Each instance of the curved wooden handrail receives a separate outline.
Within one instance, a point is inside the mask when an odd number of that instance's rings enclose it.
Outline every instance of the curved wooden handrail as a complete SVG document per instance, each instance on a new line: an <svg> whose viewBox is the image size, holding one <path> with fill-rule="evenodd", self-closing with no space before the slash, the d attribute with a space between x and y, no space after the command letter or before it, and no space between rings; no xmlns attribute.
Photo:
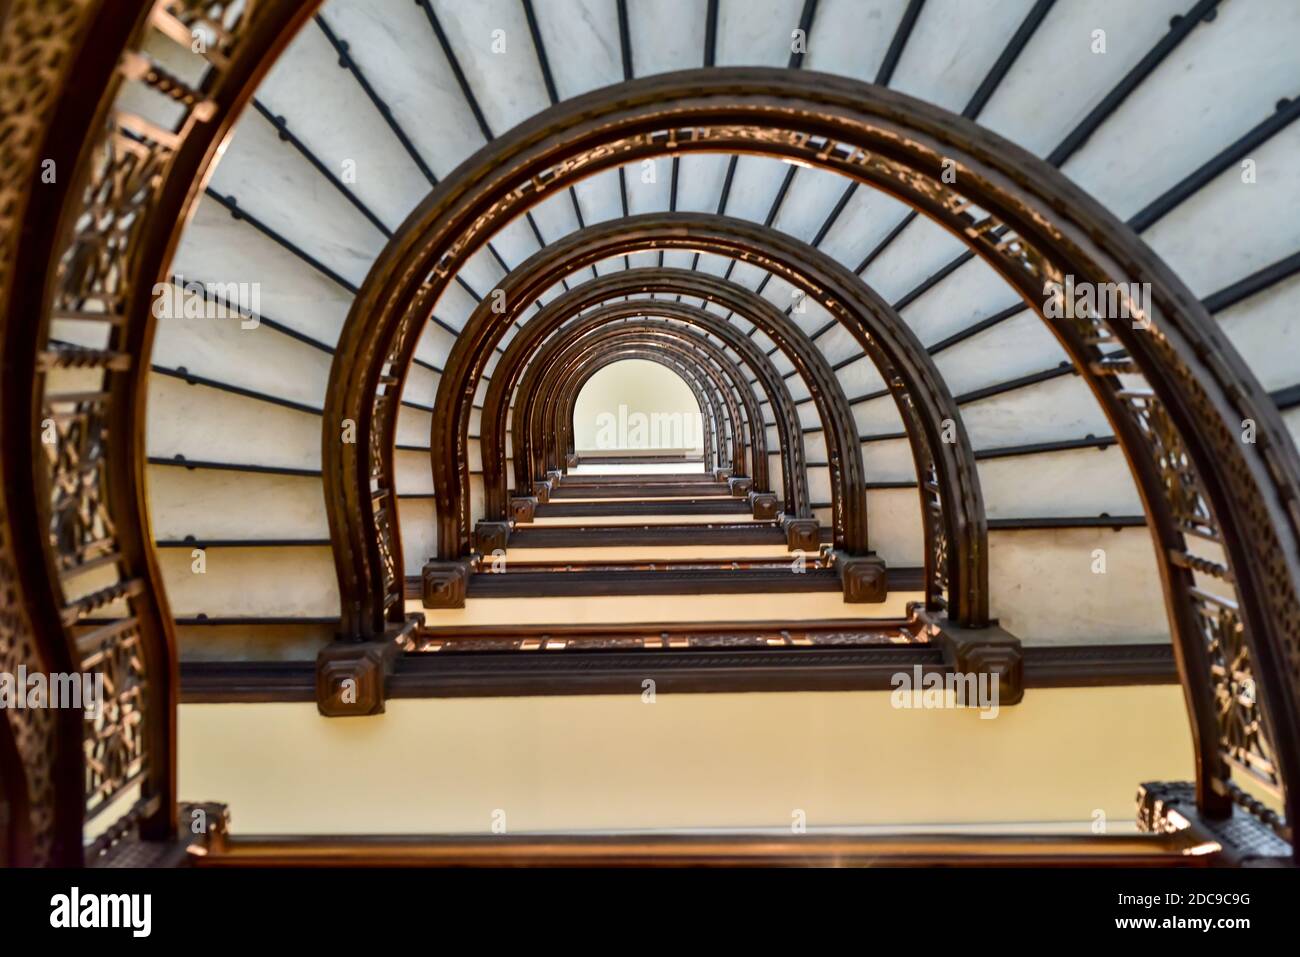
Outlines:
<svg viewBox="0 0 1300 957"><path fill-rule="evenodd" d="M6 74L0 116L31 124L21 140L58 171L53 184L18 163L29 182L3 180L2 190L22 186L33 200L11 262L26 281L0 293L4 351L3 462L12 545L27 557L21 598L35 614L47 671L103 672L114 696L92 720L71 709L59 712L60 737L48 772L29 764L48 792L28 806L40 834L30 843L34 861L81 863L84 820L114 809L146 839L166 839L175 834L176 652L171 619L153 551L145 485L145 411L154 323L154 288L169 278L167 266L209 173L239 113L269 67L315 6L272 0L237 7L169 0L148 4L75 0L69 3L19 2L0 9L6 43L0 65ZM168 129L128 112L126 94L170 99L177 117ZM192 83L153 61L145 51L145 37L167 44L202 78ZM78 385L70 392L62 372L78 369ZM193 30L205 36L201 53L194 43ZM138 784L138 800L125 799Z"/></svg>

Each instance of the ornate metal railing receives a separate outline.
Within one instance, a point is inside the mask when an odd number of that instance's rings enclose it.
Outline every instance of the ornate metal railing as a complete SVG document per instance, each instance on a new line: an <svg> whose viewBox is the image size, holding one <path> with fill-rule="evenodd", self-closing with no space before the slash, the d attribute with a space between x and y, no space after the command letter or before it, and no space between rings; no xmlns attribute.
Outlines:
<svg viewBox="0 0 1300 957"><path fill-rule="evenodd" d="M1197 300L1134 234L1048 164L958 116L893 92L847 79L795 71L737 68L683 72L634 81L562 103L493 142L430 195L372 271L345 327L332 376L330 418L355 417L362 435L383 434L379 456L365 460L335 443L326 442L327 497L336 516L373 482L392 487L381 450L390 445L394 418L386 398L374 399L384 376L401 375L426 316L462 263L510 218L583 177L645 157L703 151L761 153L844 174L890 193L962 238L1043 316L1106 413L1131 464L1153 533L1195 740L1199 808L1210 816L1230 813L1230 767L1237 767L1285 797L1293 811L1300 760L1300 461L1276 409ZM1084 309L1067 322L1048 319L1049 289L1068 280L1120 292L1118 316ZM385 532L371 523L344 523L332 529L341 558L363 563ZM356 597L358 634L386 597L374 571L345 584ZM1132 282L1151 290L1150 305L1127 293ZM1252 445L1241 441L1245 422L1254 426Z"/></svg>
<svg viewBox="0 0 1300 957"><path fill-rule="evenodd" d="M925 509L926 605L933 610L949 608L952 619L965 626L982 627L988 622L986 526L974 457L956 405L929 355L897 313L845 267L805 243L750 222L705 214L657 212L590 227L547 246L501 281L506 306L499 313L491 303L478 307L449 357L440 381L430 445L439 518L439 558L454 563L468 543L469 485L468 462L457 453L464 445L477 368L532 299L532 291L601 258L650 249L687 249L734 257L776 275L826 308L850 331L879 372L899 410L916 457L918 486ZM856 423L842 388L824 358L793 319L767 302L719 279L678 276L671 270L634 270L625 277L606 278L577 287L533 317L512 344L537 342L578 310L630 293L621 283L639 284L654 292L654 282L695 283L671 292L718 301L720 295L746 300L726 306L761 327L804 377L823 424L831 475L833 541L850 556L865 554L868 545L864 478ZM785 473L795 483L786 493L798 516L809 516L806 470L798 462ZM483 429L489 447L480 446L486 467L497 435L491 423ZM794 434L800 429L794 409L774 406L774 414L791 418ZM802 460L802 443L787 443ZM489 486L488 509L498 505Z"/></svg>
<svg viewBox="0 0 1300 957"><path fill-rule="evenodd" d="M367 283L340 343L326 417L326 481L346 618L359 635L402 611L386 602L396 562L390 426L413 333L458 268L502 223L582 176L647 156L703 150L764 153L843 173L893 194L963 238L1044 315L1046 287L1085 282L1104 289L1149 283L1151 297L1120 295L1121 316L1085 307L1049 324L1106 412L1133 469L1153 534L1195 740L1198 808L1224 817L1238 800L1233 768L1284 797L1287 822L1295 822L1300 769L1300 463L1275 407L1196 299L1128 229L1046 164L956 116L887 90L801 71L734 69L657 76L562 104L495 142L430 196L411 221L418 241L393 245ZM0 62L6 152L0 162L4 239L0 285L6 379L2 392L4 529L0 536L0 650L7 666L30 662L48 670L112 663L119 682L112 715L83 744L81 719L6 717L1 750L8 808L21 816L13 849L25 860L76 862L84 812L131 801L146 834L167 835L174 825L174 648L149 544L141 475L143 388L152 329L150 299L217 147L261 72L314 6L284 2L163 0L156 4L15 0L5 10ZM204 80L188 84L140 53L146 30L203 48ZM113 102L123 84L140 85L174 103L184 119L168 127L114 113ZM357 424L358 446L337 442L340 421Z"/></svg>
<svg viewBox="0 0 1300 957"><path fill-rule="evenodd" d="M5 367L16 371L6 386L3 422L13 552L41 569L5 597L7 616L17 616L20 603L47 628L36 640L46 667L103 675L104 699L84 720L84 733L52 743L54 772L41 771L41 760L28 762L30 861L73 863L81 861L83 824L111 814L134 823L145 838L168 838L175 830L175 733L176 659L171 620L155 563L145 501L143 427L155 284L166 279L166 264L216 150L244 100L304 14L295 4L257 0L160 0L154 3L17 2L3 25L9 42L39 45L3 51L5 115L29 126L22 147L37 149L6 170L4 189L28 191L30 229L5 261L32 278L3 300ZM191 60L188 80L161 66L155 50ZM83 777L82 801L72 802L68 772ZM40 792L64 768L58 799ZM28 510L15 516L15 501Z"/></svg>

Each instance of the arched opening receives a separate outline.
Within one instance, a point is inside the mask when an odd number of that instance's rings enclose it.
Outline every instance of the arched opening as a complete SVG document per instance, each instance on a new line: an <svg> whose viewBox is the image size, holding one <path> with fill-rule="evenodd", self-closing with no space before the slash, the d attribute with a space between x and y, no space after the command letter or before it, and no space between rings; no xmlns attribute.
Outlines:
<svg viewBox="0 0 1300 957"><path fill-rule="evenodd" d="M33 783L8 809L26 817L6 853L77 862L86 819L130 802L122 827L156 841L176 834L177 628L281 627L266 589L245 619L211 613L185 558L258 556L209 566L230 592L257 592L251 567L298 566L276 549L298 549L337 575L291 618L337 637L316 658L314 698L327 715L380 712L395 674L423 651L421 693L515 694L477 652L653 651L704 694L759 680L785 691L869 681L874 660L1018 679L1029 655L988 617L986 517L977 474L1033 456L1111 449L1137 490L1131 514L997 515L995 533L1032 529L1040 545L1058 529L1131 529L1151 551L1193 736L1195 789L1143 792L1144 826L1158 832L1189 807L1201 834L1248 820L1294 840L1281 808L1294 808L1300 731L1296 723L1297 459L1277 407L1210 314L1294 272L1289 264L1199 300L1136 234L1287 124L1285 104L1268 129L1232 144L1124 224L1058 170L1097 128L1086 123L1041 160L973 122L1051 6L1038 4L960 115L940 92L886 90L911 28L901 28L878 74L808 75L800 53L785 67L717 66L718 3L711 3L705 71L672 73L696 58L634 71L625 4L618 19L623 82L575 99L571 74L556 84L530 3L527 30L552 108L500 113L511 94L468 108L487 144L477 157L427 168L352 46L319 20L324 57L421 167L416 202L389 202L311 153L311 134L256 100L245 156L296 149L349 210L321 214L323 239L305 238L273 194L215 167L239 112L314 6L265 2L253 17L214 21L188 4L160 3L128 24L90 11L69 16L50 66L53 99L32 106L38 142L20 145L18 179L37 183L37 158L54 157L61 179L3 207L31 221L0 273L5 369L3 578L21 612L4 617L4 661L113 667L122 692L84 754L79 716L5 725L0 755ZM744 596L824 591L886 539L866 536L869 507L896 493L923 516L915 567L897 561L874 580L904 608L843 623L799 619L583 621L436 618L428 589L499 597L608 596L611 581L638 583L639 609L686 605L703 583ZM154 312L182 233L209 182L206 229L216 208L312 276L268 289L267 316L244 316L292 355L250 348L251 363L231 362L233 331L191 333ZM634 362L684 385L701 420L698 472L677 483L586 471L582 460L606 450L579 428L589 387ZM805 249L783 262L678 221L638 235L643 209L677 215L698 160L719 171L721 198L689 207L720 218L730 197L755 236L789 231L818 248L843 210L866 194L892 197L907 214L842 280ZM761 329L739 309L701 295L697 309L742 335L759 356L685 311L689 288L630 288L586 303L534 341L530 324L555 302L623 273L705 273L765 300L779 314ZM1021 300L909 344L863 318L880 279L903 333L926 324L904 310L945 289L929 316L955 311L945 280L973 261ZM1037 385L1059 381L1090 390L1102 428L987 442L990 420L1032 425ZM210 505L255 497L220 480L244 474L296 503L237 535L177 523L178 503L198 489ZM957 387L966 367L997 352L980 334L1034 325L1068 361ZM156 417L167 447L146 441L146 394L176 411L244 402L205 457L185 413ZM615 541L696 552L664 571L660 554L590 560L527 553ZM584 677L531 663L533 687L628 690L588 660ZM799 222L785 196L813 181L827 198L825 223ZM1067 297L1081 285L1139 287L1118 295L1119 317ZM503 525L498 569L466 545L476 522ZM214 46L179 72L147 66L165 42L177 67L195 28ZM582 323L637 296L665 305L618 316L626 336ZM422 4L462 92L484 76L459 67L431 4ZM1092 111L1114 111L1153 68L1149 57ZM891 289L900 261L936 260L924 283ZM671 657L676 649L708 649L724 678ZM434 554L455 564L442 581L405 574ZM640 444L630 406L625 430L613 408L614 452ZM803 522L809 550L791 562L783 520ZM611 183L615 215L583 216L583 203ZM834 646L853 672L817 671L816 645ZM130 91L159 94L174 114L157 119ZM790 288L810 299L826 323L798 319ZM1016 555L1064 565L1072 543ZM562 254L611 222L609 245ZM771 666L764 679L729 653L740 647ZM1058 462L1031 475L1038 491L1068 470ZM1203 18L1173 24L1161 57ZM783 352L784 315L807 342ZM661 203L625 182L642 170ZM151 531L150 511L170 517L171 537ZM1092 549L1090 576L1106 575L1105 549ZM160 468L190 484L145 481ZM1088 604L1059 611L1087 624ZM94 855L121 836L107 827ZM307 593L285 572L282 592ZM857 366L861 393L840 374ZM91 793L72 794L87 769ZM878 413L894 402L899 427Z"/></svg>
<svg viewBox="0 0 1300 957"><path fill-rule="evenodd" d="M581 465L596 466L605 458L633 459L662 457L694 460L703 456L704 417L694 394L679 375L654 362L632 359L614 363L595 373L576 396L572 422L574 447ZM699 470L690 468L683 460L681 472Z"/></svg>

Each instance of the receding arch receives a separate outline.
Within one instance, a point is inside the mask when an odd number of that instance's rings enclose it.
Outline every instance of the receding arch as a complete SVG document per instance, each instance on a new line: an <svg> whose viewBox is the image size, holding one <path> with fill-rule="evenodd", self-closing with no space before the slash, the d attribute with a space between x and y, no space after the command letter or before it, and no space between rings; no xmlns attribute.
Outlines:
<svg viewBox="0 0 1300 957"><path fill-rule="evenodd" d="M954 233L999 272L1042 317L1044 283L1072 279L1115 290L1136 282L1151 290L1149 310L1124 294L1122 317L1085 313L1049 325L1107 415L1133 470L1153 536L1192 726L1199 809L1219 818L1231 812L1229 764L1280 791L1285 781L1288 817L1297 818L1300 783L1300 509L1300 459L1275 406L1194 295L1132 231L1049 164L958 115L895 92L839 76L747 66L686 71L630 81L558 104L490 144L429 195L372 271L348 316L332 372L326 420L356 422L358 445L341 444L326 428L324 443L327 501L350 634L382 636L391 585L380 554L392 535L383 499L392 495L391 471L383 470L395 427L394 395L379 386L388 369L403 370L415 343L410 333L459 268L501 224L577 179L638 158L680 151L742 152L779 156L844 173L893 195ZM1239 633L1256 667L1251 670L1263 694L1239 701L1222 666L1222 636ZM1255 441L1248 449L1240 442L1240 423L1256 424ZM365 517L350 524L349 503Z"/></svg>
<svg viewBox="0 0 1300 957"><path fill-rule="evenodd" d="M594 375L588 371L596 356L591 356L581 366L580 381L572 383L574 404L571 422L556 424L565 426L563 433L556 431L554 445L572 452L562 457L556 470L563 472L585 457L594 466L599 463L598 453L610 448L632 456L644 451L647 455L675 451L689 452L701 445L701 431L709 431L708 418L681 403L661 398L653 408L634 406L636 396L624 395L617 384L629 378L640 381L652 376L655 394L668 389L667 381L672 371L658 372L647 369L645 361L630 359L604 366ZM626 348L641 341L633 337L619 337L616 342L603 344L598 355L602 359L614 349ZM729 432L728 439L746 450L747 419L740 418L738 435ZM690 364L701 368L711 362L706 355L691 351ZM703 471L714 476L727 470L728 466L713 467L705 461ZM618 443L602 442L602 436L608 436L612 427L618 431ZM648 442L634 444L631 440L641 427ZM601 397L615 400L618 405L601 404ZM646 340L646 346L659 347L661 342ZM744 470L744 456L733 467ZM739 410L733 394L731 403ZM661 343L671 349L672 343ZM590 453L597 453L593 462Z"/></svg>
<svg viewBox="0 0 1300 957"><path fill-rule="evenodd" d="M560 449L553 445L542 448L538 440L540 419L533 414L537 407L535 400L545 393L548 374L560 363L570 346L594 344L629 334L657 334L666 337L665 345L671 347L676 342L698 351L718 366L724 388L745 412L738 419L742 432L733 435L737 455L733 459L732 475L745 476L744 452L752 449L753 478L756 488L767 491L766 441L760 430L763 420L751 386L722 350L702 336L693 336L667 323L649 321L609 323L611 314L635 314L626 303L618 303L613 310L597 310L571 326L571 338L555 339L536 353L527 370L535 374L526 377L531 386L525 390L523 378L516 405L518 416L513 425L516 453L516 476L523 470L535 479L544 478L547 471L561 466ZM488 454L488 460L495 460L500 450L499 445ZM750 436L748 442L743 432L747 427ZM489 412L485 401L485 419Z"/></svg>
<svg viewBox="0 0 1300 957"><path fill-rule="evenodd" d="M716 445L719 449L718 462L720 468L729 468L740 459L744 459L745 423L744 414L731 391L731 381L725 373L714 367L697 351L681 343L661 341L657 344L667 360L659 364L676 373L678 377L693 383L698 392L695 398L702 416L711 423L706 432L714 432Z"/></svg>
<svg viewBox="0 0 1300 957"><path fill-rule="evenodd" d="M534 392L528 397L526 414L521 421L528 446L535 453L534 466L542 475L553 470L562 470L563 462L561 435L567 440L572 422L561 419L558 399L576 399L579 377L585 382L587 375L584 363L603 355L611 348L631 340L644 347L674 351L697 348L704 342L687 331L661 323L657 326L639 323L605 327L568 343L556 353L553 365L545 367ZM759 412L751 390L744 402L737 405L737 414L744 407L740 421L742 430L753 431L751 416ZM743 466L729 471L731 476L755 487L756 492L768 494L767 486L757 487L756 480L746 479ZM738 379L749 386L734 366L727 372L718 371L717 381L724 389L726 380ZM712 346L713 355L703 351L703 357L726 360L717 347ZM739 445L748 446L741 435ZM766 454L764 442L759 448Z"/></svg>
<svg viewBox="0 0 1300 957"><path fill-rule="evenodd" d="M577 398L573 393L580 390L597 373L618 363L634 359L658 363L681 375L691 374L690 367L681 365L680 361L664 350L664 341L631 336L614 340L595 347L587 354L581 357L570 357L575 363L569 368L575 377L562 386L563 396ZM564 412L557 403L551 402L548 409L554 414L549 417L554 425Z"/></svg>
<svg viewBox="0 0 1300 957"><path fill-rule="evenodd" d="M801 513L798 506L808 499L806 479L795 485L798 476L807 474L801 429L787 386L770 359L748 338L717 316L689 304L659 300L633 301L604 304L562 328L563 334L577 336L604 323L650 314L672 318L709 331L737 351L758 379L773 411L781 445L784 500L791 514L811 515L811 509ZM525 360L530 363L520 380L519 392L524 409L531 402L532 388L523 386L530 370L546 367L546 360L563 341L558 335L536 348L539 335L521 333L513 339L502 356L484 402L483 435L490 435L505 424L501 396L509 391L509 379ZM528 421L525 414L516 418L515 465L517 487L526 487L528 480L520 471L531 466L534 479L538 474L538 456L529 457L531 438L523 427ZM752 429L754 446L754 476L756 490L768 488L765 427ZM484 469L496 450L483 443ZM762 416L754 410L751 421L763 422ZM747 381L743 389L753 396ZM534 359L527 356L536 347Z"/></svg>
<svg viewBox="0 0 1300 957"><path fill-rule="evenodd" d="M618 272L579 285L552 301L527 323L519 335L541 336L577 313L615 297L670 292L696 297L724 306L759 326L778 346L807 381L824 426L831 462L835 546L854 556L868 552L864 479L856 426L847 399L829 364L804 333L791 319L762 297L726 280L681 269L641 269ZM480 361L458 341L440 382L432 420L430 444L437 512L439 556L447 561L460 557L468 548L468 530L462 505L469 486L468 462L456 453L468 428L467 403L461 401L476 377L465 374ZM532 295L523 291L548 273L549 263L538 254L514 272L520 296L507 296L505 312L496 315L489 303L484 312L499 319L513 321L516 314L510 303L532 302ZM606 241L621 242L615 230L603 230L583 246L597 261ZM568 262L569 249L561 248L558 254ZM484 335L479 344L492 341Z"/></svg>
<svg viewBox="0 0 1300 957"><path fill-rule="evenodd" d="M577 347L577 351L567 353L559 359L570 378L564 389L565 396L569 395L569 388L578 389L587 383L596 371L615 363L613 357L632 358L621 354L635 352L634 358L646 358L658 355L665 360L659 363L680 377L695 376L702 383L707 382L716 390L723 381L716 368L711 375L705 371L704 357L683 347L678 343L645 333L629 333L621 336L612 336L602 341L585 342ZM551 421L551 426L541 425L542 432L549 432L554 425L556 408L553 401L545 404L541 419ZM728 428L734 428L737 421L730 418L732 412L740 412L733 399L730 410L723 411L728 420ZM739 421L740 430L744 430L744 422ZM734 440L735 432L727 436Z"/></svg>
<svg viewBox="0 0 1300 957"><path fill-rule="evenodd" d="M665 361L655 362L683 382L692 396L703 422L700 438L702 463L707 472L723 466L734 456L734 448L728 451L728 444L734 444L731 434L734 405L727 402L725 409L716 392L718 380L707 373L697 354L678 351L665 355ZM516 497L511 499L510 518L517 521L530 519L530 515L520 516L520 496L529 498L525 504L530 511L539 498L529 494L531 490L526 482L515 489ZM485 485L490 481L484 462ZM495 516L485 514L485 519L490 520ZM544 477L538 484L546 482Z"/></svg>
<svg viewBox="0 0 1300 957"><path fill-rule="evenodd" d="M456 406L439 418L468 427L469 406L463 401L486 360L482 358L552 279L611 257L648 249L705 251L740 259L763 268L820 301L857 340L887 386L906 428L916 467L925 537L927 604L935 610L946 606L954 620L978 627L988 623L986 523L973 452L954 401L929 355L895 311L848 269L811 245L751 222L707 214L659 213L629 217L579 230L538 252L503 280L504 312L480 304L450 355L438 395ZM862 466L856 454L830 454L835 547L857 554L867 549L865 502L854 503L852 470ZM843 392L833 375L808 384L831 443L855 427L847 409L838 422L833 398ZM439 442L437 421L432 439L435 488L446 481L455 456L445 437ZM807 338L795 323L786 323L785 341L765 330L787 356ZM819 352L808 343L808 370L815 373L826 367ZM460 467L460 488L466 488L469 480ZM861 519L854 517L860 503ZM848 448L847 437L838 446Z"/></svg>
<svg viewBox="0 0 1300 957"><path fill-rule="evenodd" d="M713 446L724 447L732 437L734 406L719 401L717 392L720 382L719 378L707 372L700 356L682 349L665 348L663 343L658 343L659 350L656 354L638 356L663 367L685 382L695 399L705 423L703 430L703 443L706 448ZM624 341L613 344L619 347L634 348L645 354L650 343L641 340L634 343ZM509 517L518 520L518 503L514 501ZM704 455L704 469L712 470L709 456ZM485 515L485 522L495 517Z"/></svg>

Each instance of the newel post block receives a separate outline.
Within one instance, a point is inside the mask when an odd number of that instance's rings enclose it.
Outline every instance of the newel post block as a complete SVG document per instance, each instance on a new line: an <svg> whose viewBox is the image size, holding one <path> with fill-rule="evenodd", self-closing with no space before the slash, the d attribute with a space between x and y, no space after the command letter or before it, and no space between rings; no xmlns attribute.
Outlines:
<svg viewBox="0 0 1300 957"><path fill-rule="evenodd" d="M468 581L470 571L468 563L463 561L434 561L427 562L422 571L422 602L425 608L464 608Z"/></svg>
<svg viewBox="0 0 1300 957"><path fill-rule="evenodd" d="M727 481L730 493L733 497L744 498L748 496L753 490L753 482L752 478L743 476L737 477L729 477Z"/></svg>
<svg viewBox="0 0 1300 957"><path fill-rule="evenodd" d="M728 483L730 478L731 472L729 468L718 467L714 469L713 473L716 481L724 483Z"/></svg>
<svg viewBox="0 0 1300 957"><path fill-rule="evenodd" d="M216 802L185 802L178 805L180 839L188 854L202 857L223 853L228 847L228 838L230 830L230 813L227 805Z"/></svg>
<svg viewBox="0 0 1300 957"><path fill-rule="evenodd" d="M1291 845L1276 832L1280 822L1278 812L1248 794L1229 804L1223 814L1216 814L1198 806L1196 785L1192 782L1149 782L1141 784L1137 793L1137 821L1139 832L1182 835L1186 848L1214 843L1220 846L1214 863L1226 866L1261 866L1294 867L1294 853Z"/></svg>
<svg viewBox="0 0 1300 957"><path fill-rule="evenodd" d="M536 499L538 503L545 503L549 501L553 487L551 481L537 481L533 483L532 496Z"/></svg>
<svg viewBox="0 0 1300 957"><path fill-rule="evenodd" d="M580 456L576 453L567 453L566 455L565 462L566 468L570 469L575 468L580 464Z"/></svg>
<svg viewBox="0 0 1300 957"><path fill-rule="evenodd" d="M749 497L753 517L758 520L775 520L780 512L780 501L774 493L766 492L750 492Z"/></svg>
<svg viewBox="0 0 1300 957"><path fill-rule="evenodd" d="M476 525L474 534L475 546L481 554L489 555L497 551L505 551L510 531L510 522L480 520Z"/></svg>
<svg viewBox="0 0 1300 957"><path fill-rule="evenodd" d="M510 501L511 520L517 524L528 524L534 521L536 507L539 503L539 498L535 496L512 497Z"/></svg>
<svg viewBox="0 0 1300 957"><path fill-rule="evenodd" d="M330 717L367 716L385 712L386 680L396 660L400 646L396 640L362 642L336 641L322 649L317 655L315 696L320 715Z"/></svg>
<svg viewBox="0 0 1300 957"><path fill-rule="evenodd" d="M788 551L818 552L820 548L820 531L818 521L812 518L799 518L787 516L782 522L786 535Z"/></svg>
<svg viewBox="0 0 1300 957"><path fill-rule="evenodd" d="M1020 640L1003 629L994 622L983 628L965 628L944 618L934 622L935 638L943 650L945 662L953 671L965 674L988 674L997 680L999 705L1013 705L1019 703L1024 695L1023 649Z"/></svg>
<svg viewBox="0 0 1300 957"><path fill-rule="evenodd" d="M868 556L837 556L837 564L843 589L843 598L846 603L879 603L885 601L888 592L886 567L884 560L874 555Z"/></svg>

